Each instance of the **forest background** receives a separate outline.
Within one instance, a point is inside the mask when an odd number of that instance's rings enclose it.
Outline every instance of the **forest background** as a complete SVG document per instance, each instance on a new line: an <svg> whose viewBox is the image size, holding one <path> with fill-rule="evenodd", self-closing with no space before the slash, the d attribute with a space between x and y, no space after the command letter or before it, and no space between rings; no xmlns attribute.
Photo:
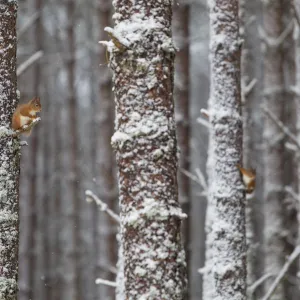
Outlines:
<svg viewBox="0 0 300 300"><path fill-rule="evenodd" d="M118 224L95 204L86 201L86 191L90 190L113 210L118 213L118 191L115 158L110 142L114 127L114 105L110 70L108 66L106 50L98 41L108 40L104 27L112 25L113 2L106 0L70 0L66 1L50 0L20 0L18 14L18 85L23 103L34 96L40 96L43 108L41 115L42 121L35 127L26 147L22 148L20 194L19 300L84 299L114 299L114 287L95 283L97 278L114 281L116 276ZM268 4L257 1L240 1L241 34L244 39L242 59L242 90L244 125L244 166L256 168L257 186L247 205L249 254L248 259L248 280L251 297L258 300L263 294L261 287L254 284L258 279L269 280L277 274L297 244L299 223L297 218L299 201L298 190L298 166L299 125L297 121L299 94L297 87L299 67L298 62L298 25L293 1L272 1ZM200 110L207 107L210 89L209 40L209 11L206 1L199 0L183 1L174 1L173 32L175 44L179 49L176 59L175 82L175 95L177 134L181 153L178 173L179 185L179 201L189 217L183 224L184 243L186 247L189 276L189 300L202 299L202 276L200 271L205 261L205 221L207 186L206 171L209 123ZM283 291L277 299L300 299L298 264L295 260L282 282ZM270 136L264 129L264 122L276 128ZM268 259L263 269L263 256L273 257L268 264ZM275 156L268 156L273 146L278 150ZM275 94L277 99L268 101ZM274 113L281 118L274 120Z"/></svg>

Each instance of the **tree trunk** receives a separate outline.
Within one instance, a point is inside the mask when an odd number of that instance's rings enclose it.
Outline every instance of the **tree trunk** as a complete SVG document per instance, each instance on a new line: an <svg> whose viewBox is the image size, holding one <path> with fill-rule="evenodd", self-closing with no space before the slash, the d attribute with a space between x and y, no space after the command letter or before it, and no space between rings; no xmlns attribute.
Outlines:
<svg viewBox="0 0 300 300"><path fill-rule="evenodd" d="M211 37L210 48L211 70L211 93L209 105L209 119L211 124L210 135L210 144L208 155L209 194L208 201L206 255L206 263L204 273L203 300L219 299L233 299L246 300L246 261L245 256L246 246L245 223L245 200L244 189L237 166L242 161L242 128L240 82L240 47L238 5L238 0L216 0L210 2L210 28Z"/></svg>
<svg viewBox="0 0 300 300"><path fill-rule="evenodd" d="M115 162L111 145L111 136L113 135L114 117L114 109L113 104L111 75L105 64L106 62L106 53L105 48L100 48L100 63L99 98L96 109L97 115L96 120L97 126L96 165L97 183L101 199L111 208L115 211L117 200L115 170ZM101 262L105 262L108 267L115 267L117 262L117 248L116 237L117 231L116 224L113 219L106 215L98 213L97 236L97 249L98 277L101 266ZM106 39L106 33L102 30L110 24L111 1L104 0L100 0L98 13L100 26L100 40ZM105 299L114 299L115 291L112 287L106 287L102 286L101 289L105 291ZM105 272L103 276L107 279L113 281L115 280L115 275L111 272ZM104 228L105 230L103 235Z"/></svg>
<svg viewBox="0 0 300 300"><path fill-rule="evenodd" d="M186 253L187 269L188 278L190 277L190 250L191 252L190 238L190 179L181 171L184 170L189 171L190 163L190 129L189 106L189 54L189 3L185 0L181 0L178 4L176 0L174 7L174 16L173 18L174 30L177 37L175 41L179 51L176 56L174 96L175 96L175 117L177 128L178 145L180 149L178 178L179 198L179 202L182 206L183 210L189 217L183 221L183 239ZM190 288L188 288L186 293L190 293ZM189 299L189 295L187 295L185 299ZM189 284L190 287L190 281L188 280Z"/></svg>
<svg viewBox="0 0 300 300"><path fill-rule="evenodd" d="M1 251L0 260L0 299L4 299L17 300L18 260L19 226L19 184L20 162L20 147L18 138L6 137L1 137L0 142L0 210L1 217L0 234L0 247ZM0 39L1 43L0 56L0 127L10 129L12 116L17 104L16 86L17 88L16 65L16 31L17 1L0 0Z"/></svg>
<svg viewBox="0 0 300 300"><path fill-rule="evenodd" d="M263 134L264 144L264 184L265 220L264 237L265 243L264 247L265 255L265 273L270 274L278 274L283 265L285 253L284 241L282 236L284 227L283 218L282 200L284 199L283 188L283 177L284 163L283 159L284 147L284 142L282 138L278 141L278 137L282 134L281 129L266 115L264 122L264 130ZM264 13L263 18L265 35L266 37L263 44L264 56L264 105L276 118L282 121L283 117L284 94L283 93L284 85L283 62L282 43L277 46L268 45L268 39L277 39L283 31L282 16L284 1L280 0L275 0L270 2L264 1ZM283 281L281 282L272 296L271 300L280 300L284 299ZM265 286L267 291L273 280L268 280Z"/></svg>
<svg viewBox="0 0 300 300"><path fill-rule="evenodd" d="M116 11L114 17L116 24L115 29L107 29L114 37L115 45L111 42L107 44L110 51L110 65L114 71L113 79L116 105L116 131L111 140L116 151L119 180L121 219L121 239L123 248L125 287L125 299L183 299L186 287L186 267L184 251L181 244L180 225L184 215L178 205L177 182L177 150L175 130L173 95L174 51L171 32L172 6L170 1L159 2L154 0L142 1L135 3L118 0L114 2Z"/></svg>
<svg viewBox="0 0 300 300"><path fill-rule="evenodd" d="M242 50L241 63L242 80L241 84L242 90L242 97L243 133L243 164L244 168L256 168L258 165L253 165L255 161L255 155L254 148L255 142L254 137L255 125L252 119L252 113L257 95L256 88L257 84L257 80L255 77L255 68L257 61L254 50L257 42L251 29L253 22L249 21L253 13L253 3L246 0L240 0L240 12L241 26L240 31L244 41ZM257 273L256 266L257 240L258 241L255 231L255 222L257 221L254 208L255 200L255 191L246 197L246 226L247 248L247 286L250 287L256 280ZM248 288L248 298L249 300L253 299L253 292Z"/></svg>

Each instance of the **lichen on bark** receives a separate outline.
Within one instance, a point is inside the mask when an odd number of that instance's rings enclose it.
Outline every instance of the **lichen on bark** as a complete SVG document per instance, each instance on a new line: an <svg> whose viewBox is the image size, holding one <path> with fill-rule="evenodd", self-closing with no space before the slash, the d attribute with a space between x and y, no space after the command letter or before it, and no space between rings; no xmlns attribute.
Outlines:
<svg viewBox="0 0 300 300"><path fill-rule="evenodd" d="M209 0L210 12L210 50L211 72L211 93L209 102L210 138L207 167L209 180L208 199L208 211L206 221L206 231L207 235L206 246L206 262L202 272L204 276L203 295L203 300L246 300L246 245L245 222L245 200L244 189L237 166L242 160L242 129L241 106L240 75L241 42L239 34L238 0Z"/></svg>
<svg viewBox="0 0 300 300"><path fill-rule="evenodd" d="M174 114L173 91L174 60L175 50L172 41L171 25L172 13L172 1L138 0L134 1L114 0L115 11L115 28L106 28L113 40L107 44L110 54L110 65L114 72L113 78L116 109L115 133L111 140L116 152L119 182L121 216L121 238L124 262L125 299L182 299L186 288L186 267L185 256L181 241L180 227L182 219L186 217L182 212L178 203L177 180L177 151Z"/></svg>
<svg viewBox="0 0 300 300"><path fill-rule="evenodd" d="M19 139L11 136L3 136L0 140L0 299L11 300L17 299L18 261L19 219L19 172L20 152ZM16 27L17 5L17 1L10 1L0 0L0 126L5 127L9 129L11 124L11 118L17 104L16 89Z"/></svg>

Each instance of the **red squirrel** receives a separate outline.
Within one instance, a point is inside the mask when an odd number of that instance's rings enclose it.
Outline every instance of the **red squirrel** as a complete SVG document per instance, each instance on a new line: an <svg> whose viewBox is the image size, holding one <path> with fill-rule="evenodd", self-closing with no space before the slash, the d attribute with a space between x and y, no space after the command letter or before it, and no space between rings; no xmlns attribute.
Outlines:
<svg viewBox="0 0 300 300"><path fill-rule="evenodd" d="M13 115L12 120L12 129L16 130L20 130L25 125L29 125L33 120L37 118L37 113L41 111L41 107L40 98L36 97L32 99L27 103L18 105ZM21 133L26 136L30 136L32 129L31 127L30 129L23 132Z"/></svg>
<svg viewBox="0 0 300 300"><path fill-rule="evenodd" d="M242 174L242 176L243 182L246 188L246 193L252 194L251 193L254 191L255 187L255 181L256 177L255 170L253 169L246 169L242 167L239 165L237 165L238 168Z"/></svg>

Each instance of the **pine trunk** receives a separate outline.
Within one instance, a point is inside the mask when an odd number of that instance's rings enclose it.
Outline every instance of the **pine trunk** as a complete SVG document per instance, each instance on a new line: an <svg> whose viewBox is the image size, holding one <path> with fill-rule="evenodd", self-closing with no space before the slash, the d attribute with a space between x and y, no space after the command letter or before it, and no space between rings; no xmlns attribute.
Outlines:
<svg viewBox="0 0 300 300"><path fill-rule="evenodd" d="M178 2L174 3L174 29L176 36L176 47L180 49L176 56L175 73L175 84L174 88L175 104L175 115L177 130L178 145L180 149L179 164L178 178L179 198L179 202L182 206L184 213L190 216L190 180L182 171L189 171L190 163L190 129L189 106L189 41L189 4L187 0L182 0ZM190 237L190 217L183 221L183 228L182 228L184 247L186 252L187 270L188 278L191 274L190 265L191 252ZM190 289L188 287L187 291L189 294ZM186 299L190 299L187 294Z"/></svg>
<svg viewBox="0 0 300 300"><path fill-rule="evenodd" d="M17 300L18 262L19 224L19 185L20 163L20 147L18 138L6 137L1 137L0 142L0 210L1 217L0 230L0 247L1 251L0 260L0 299ZM0 126L5 129L10 129L12 116L17 104L17 97L16 90L17 86L16 67L16 48L17 44L16 33L17 1L0 0L0 39L1 43L0 52Z"/></svg>
<svg viewBox="0 0 300 300"><path fill-rule="evenodd" d="M238 0L211 0L210 5L210 28L211 92L209 104L209 119L211 124L210 135L210 145L208 153L208 173L209 181L208 212L206 222L207 237L206 246L206 264L203 270L204 274L203 299L208 300L219 299L246 300L246 265L245 200L244 189L237 166L242 161L242 127L240 81L240 68L241 48L239 32Z"/></svg>
<svg viewBox="0 0 300 300"><path fill-rule="evenodd" d="M264 130L263 134L264 144L264 190L265 212L264 244L265 258L265 274L278 274L284 264L285 249L282 235L284 226L283 222L284 218L282 206L282 200L284 199L283 188L284 163L283 159L284 147L284 139L277 140L283 134L277 124L266 115L264 122ZM276 118L282 121L283 117L284 81L282 44L275 46L269 44L268 40L278 38L283 30L282 16L284 1L280 0L269 1L271 2L264 1L264 12L263 19L265 35L266 37L263 44L264 56L264 105ZM285 299L284 295L283 282L280 282L274 294L272 295L271 300L280 300ZM268 280L265 286L267 291L273 280Z"/></svg>
<svg viewBox="0 0 300 300"><path fill-rule="evenodd" d="M116 107L116 131L111 140L116 151L119 180L121 219L121 240L123 248L125 287L125 299L183 299L186 288L186 266L184 250L181 244L181 236L180 232L181 220L185 217L178 205L177 182L177 150L175 128L173 96L174 50L171 31L172 5L171 1L158 2L154 0L131 2L116 0L114 3L116 11L114 18L116 22L114 29L107 29L114 37L114 43L108 43L110 54L110 65L114 71L113 79Z"/></svg>

